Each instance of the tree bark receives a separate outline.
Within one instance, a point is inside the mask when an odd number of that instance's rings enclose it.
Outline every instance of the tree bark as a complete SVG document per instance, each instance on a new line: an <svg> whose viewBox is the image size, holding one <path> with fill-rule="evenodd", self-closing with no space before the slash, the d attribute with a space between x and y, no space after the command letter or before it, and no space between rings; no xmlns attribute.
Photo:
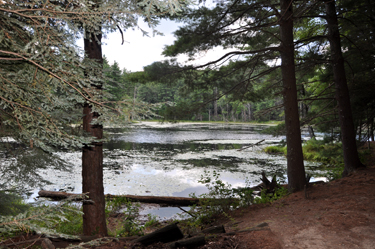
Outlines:
<svg viewBox="0 0 375 249"><path fill-rule="evenodd" d="M199 236L197 237L188 238L186 239L177 241L170 244L169 245L170 248L196 248L200 246L202 246L206 244L206 240L205 236Z"/></svg>
<svg viewBox="0 0 375 249"><path fill-rule="evenodd" d="M165 243L181 239L184 237L183 234L179 228L176 223L174 223L166 226L151 233L134 240L134 242L138 242L144 245L148 245L157 242L161 242Z"/></svg>
<svg viewBox="0 0 375 249"><path fill-rule="evenodd" d="M218 121L218 108L217 99L218 93L218 89L216 86L214 89L214 100L213 104L214 108L214 112L213 116L214 116L213 120L216 121Z"/></svg>
<svg viewBox="0 0 375 249"><path fill-rule="evenodd" d="M135 108L137 93L137 87L138 86L134 85L134 90L133 101L133 105L131 117L131 120L134 121L135 117Z"/></svg>
<svg viewBox="0 0 375 249"><path fill-rule="evenodd" d="M328 34L328 38L330 43L331 57L336 91L335 96L338 103L339 120L341 129L341 136L343 149L344 163L345 167L344 168L343 177L354 171L358 168L363 166L359 158L357 149L355 136L356 136L353 119L351 107L349 91L345 72L344 61L342 54L340 36L336 12L335 1L325 1Z"/></svg>
<svg viewBox="0 0 375 249"><path fill-rule="evenodd" d="M293 29L293 17L292 0L280 0L281 9L280 28L280 33L281 43L280 47L281 61L281 65L283 88L283 94L285 113L286 138L287 146L287 165L288 189L292 192L302 190L306 183L305 172L303 160L303 156L301 142L301 136L298 105L295 73L294 54Z"/></svg>
<svg viewBox="0 0 375 249"><path fill-rule="evenodd" d="M107 236L107 231L105 215L105 203L103 181L103 146L102 142L93 142L93 143L84 147L82 151L82 189L83 193L88 193L89 197L95 204L83 202L83 231L84 235L92 235ZM86 38L84 40L84 48L87 58L95 60L102 65L103 64L101 42L102 34L86 34ZM90 104L86 103L83 110L83 129L97 139L103 139L103 126L97 124L93 125L92 121L99 117L99 113L93 113ZM96 91L101 91L102 85L91 85ZM100 75L102 72L98 72Z"/></svg>
<svg viewBox="0 0 375 249"><path fill-rule="evenodd" d="M251 105L249 102L248 107L248 121L251 121Z"/></svg>

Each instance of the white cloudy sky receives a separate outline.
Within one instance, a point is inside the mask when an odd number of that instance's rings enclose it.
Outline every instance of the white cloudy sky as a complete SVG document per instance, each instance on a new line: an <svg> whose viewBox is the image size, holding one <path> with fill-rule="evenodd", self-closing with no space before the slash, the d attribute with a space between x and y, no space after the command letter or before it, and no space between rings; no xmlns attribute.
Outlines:
<svg viewBox="0 0 375 249"><path fill-rule="evenodd" d="M179 24L169 21L162 21L156 29L164 34L164 36L157 35L154 38L151 31L145 23L140 26L147 31L150 31L150 37L144 36L140 30L128 30L124 32L124 37L125 43L121 45L122 40L120 32L109 34L107 39L103 40L106 45L103 46L103 53L112 65L115 60L119 63L121 69L125 68L129 71L135 72L138 71L143 71L143 67L151 64L157 61L161 61L168 58L161 55L162 52L165 45L171 45L176 38L174 37L173 32L178 29ZM217 49L214 51L199 55L199 60L192 63L196 65L216 59L225 53L221 49ZM180 56L178 61L181 63L186 62L187 56Z"/></svg>

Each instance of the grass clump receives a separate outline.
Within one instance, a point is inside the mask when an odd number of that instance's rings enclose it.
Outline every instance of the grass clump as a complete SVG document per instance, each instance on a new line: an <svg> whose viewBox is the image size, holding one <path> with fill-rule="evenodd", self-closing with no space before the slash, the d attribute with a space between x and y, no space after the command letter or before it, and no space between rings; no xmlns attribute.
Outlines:
<svg viewBox="0 0 375 249"><path fill-rule="evenodd" d="M304 159L310 161L320 162L326 165L331 165L340 166L344 165L343 159L342 144L341 142L328 142L327 139L319 140L312 138L304 143L303 146Z"/></svg>
<svg viewBox="0 0 375 249"><path fill-rule="evenodd" d="M264 152L268 153L269 154L281 154L285 155L287 154L286 147L280 146L268 146L264 148Z"/></svg>

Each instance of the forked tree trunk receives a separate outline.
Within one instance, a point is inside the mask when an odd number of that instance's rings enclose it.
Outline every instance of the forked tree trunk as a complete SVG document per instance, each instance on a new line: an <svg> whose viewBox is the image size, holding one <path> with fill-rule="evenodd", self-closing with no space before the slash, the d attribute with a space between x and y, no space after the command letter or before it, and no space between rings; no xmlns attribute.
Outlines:
<svg viewBox="0 0 375 249"><path fill-rule="evenodd" d="M94 235L107 236L107 231L105 215L105 203L103 181L103 146L102 142L95 142L84 147L82 153L82 189L83 193L89 193L90 199L94 201L94 204L87 203L83 203L83 231L84 235ZM87 102L84 106L83 115L83 129L97 139L103 139L103 127L97 124L93 125L91 124L94 119L98 118L98 113L93 113L90 104ZM86 56L90 59L95 59L98 63L103 64L102 56L101 43L100 45L102 35L88 34L84 41L84 48ZM91 85L97 91L101 91L102 85Z"/></svg>
<svg viewBox="0 0 375 249"><path fill-rule="evenodd" d="M283 86L283 94L285 114L286 137L287 147L287 165L288 189L292 192L302 190L306 184L305 172L302 151L300 126L298 105L297 96L297 91L295 73L294 54L293 31L293 17L292 0L280 0L281 9L280 30L281 46L280 46L282 78Z"/></svg>
<svg viewBox="0 0 375 249"><path fill-rule="evenodd" d="M344 169L343 176L345 176L358 168L363 166L360 161L357 150L356 141L355 136L356 136L352 114L349 91L345 72L344 61L342 54L341 47L340 36L336 12L335 1L331 0L325 2L326 11L327 15L326 15L328 31L328 38L330 43L331 55L335 85L335 95L338 103L339 119L341 130L341 135L345 167Z"/></svg>

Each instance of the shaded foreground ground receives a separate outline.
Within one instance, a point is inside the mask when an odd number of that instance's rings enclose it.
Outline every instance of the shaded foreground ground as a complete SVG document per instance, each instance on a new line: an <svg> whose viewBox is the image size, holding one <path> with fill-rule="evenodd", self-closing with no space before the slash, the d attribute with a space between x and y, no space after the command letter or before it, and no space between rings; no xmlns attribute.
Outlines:
<svg viewBox="0 0 375 249"><path fill-rule="evenodd" d="M229 219L216 220L215 224L223 224L228 233L209 240L205 245L198 248L247 248L251 249L278 248L312 248L325 249L338 248L343 249L348 248L375 248L375 166L357 171L344 178L327 183L311 186L308 190L292 194L285 198L266 205L255 205L232 212ZM105 245L90 248L170 248L164 244L156 244L145 247L139 246L122 239ZM254 227L262 223L269 224L256 231L249 231Z"/></svg>

